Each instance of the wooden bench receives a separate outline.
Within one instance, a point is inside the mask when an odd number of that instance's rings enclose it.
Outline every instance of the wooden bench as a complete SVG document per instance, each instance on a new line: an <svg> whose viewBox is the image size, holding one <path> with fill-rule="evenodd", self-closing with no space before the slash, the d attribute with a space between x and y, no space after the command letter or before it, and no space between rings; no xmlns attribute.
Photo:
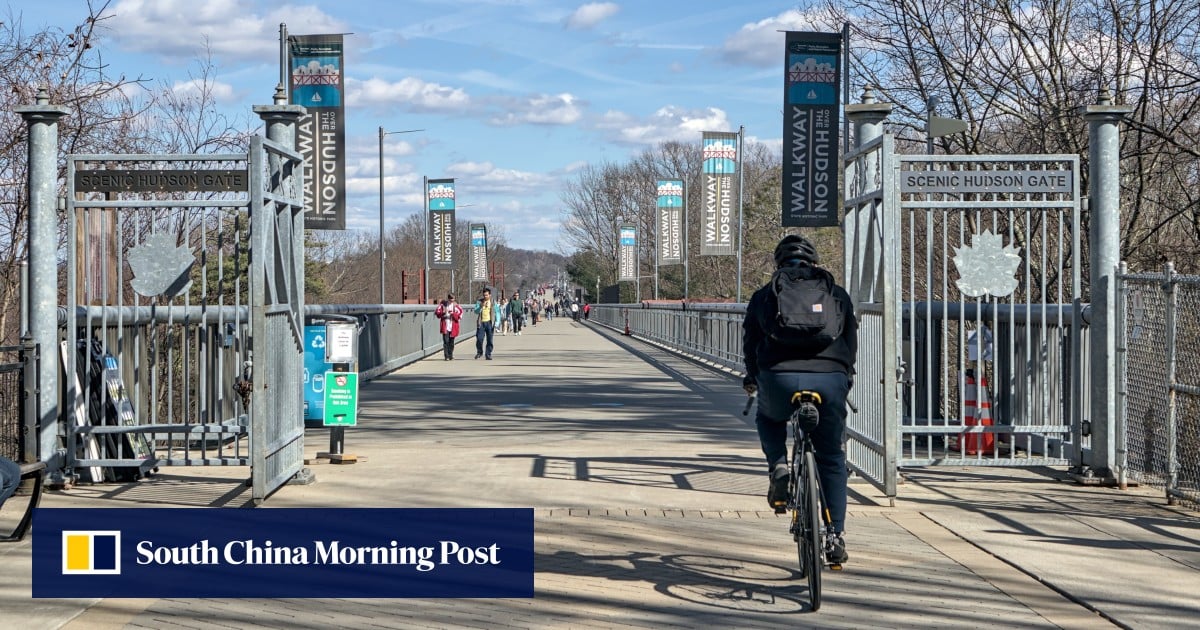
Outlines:
<svg viewBox="0 0 1200 630"><path fill-rule="evenodd" d="M30 527L34 508L38 506L41 496L45 470L46 466L44 462L20 463L20 477L22 481L29 479L33 480L32 490L28 504L20 521L10 535L0 539L5 542L13 542L23 540Z"/></svg>

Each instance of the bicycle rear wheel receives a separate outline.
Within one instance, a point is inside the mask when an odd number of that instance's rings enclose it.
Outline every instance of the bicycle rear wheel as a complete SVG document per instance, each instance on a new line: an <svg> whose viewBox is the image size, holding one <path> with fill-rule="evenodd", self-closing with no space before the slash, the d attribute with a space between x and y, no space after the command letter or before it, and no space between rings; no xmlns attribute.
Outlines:
<svg viewBox="0 0 1200 630"><path fill-rule="evenodd" d="M791 523L790 529L797 546L799 576L802 580L808 576L811 553L805 526L806 518L807 494L804 486L803 453L798 451L793 454L790 483L791 497L790 501L791 513Z"/></svg>
<svg viewBox="0 0 1200 630"><path fill-rule="evenodd" d="M802 539L800 545L805 549L800 554L808 561L804 563L808 584L813 612L819 610L821 603L821 573L824 564L822 538L823 527L821 515L821 500L819 496L820 488L817 475L815 458L812 451L804 452L803 480L799 481L804 493Z"/></svg>

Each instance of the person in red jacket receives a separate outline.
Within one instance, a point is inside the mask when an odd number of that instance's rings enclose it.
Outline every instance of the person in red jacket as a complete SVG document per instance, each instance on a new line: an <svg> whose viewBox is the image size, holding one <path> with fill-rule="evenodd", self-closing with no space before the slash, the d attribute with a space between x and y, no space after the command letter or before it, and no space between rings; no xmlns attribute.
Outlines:
<svg viewBox="0 0 1200 630"><path fill-rule="evenodd" d="M448 294L446 298L440 303L434 312L441 322L440 330L443 340L444 360L453 360L455 341L460 332L460 320L463 314L463 310L452 294Z"/></svg>

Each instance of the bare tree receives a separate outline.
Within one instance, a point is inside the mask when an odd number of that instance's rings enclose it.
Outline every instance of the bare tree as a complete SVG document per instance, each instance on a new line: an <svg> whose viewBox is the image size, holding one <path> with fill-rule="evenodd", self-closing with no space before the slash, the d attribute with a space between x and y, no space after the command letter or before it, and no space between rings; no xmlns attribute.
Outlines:
<svg viewBox="0 0 1200 630"><path fill-rule="evenodd" d="M855 0L826 4L833 28L846 21L853 25L852 69L856 85L875 85L896 108L889 123L912 151L919 151L927 102L936 97L943 105L942 113L968 121L970 131L938 140L939 151L973 153L1063 153L1087 155L1087 129L1078 109L1096 102L1098 89L1111 88L1115 102L1133 107L1122 137L1122 256L1137 268L1156 267L1162 259L1173 258L1187 271L1200 270L1200 262L1190 255L1200 244L1200 209L1196 192L1200 169L1200 151L1194 141L1200 131L1200 5L1193 0L1166 0L1147 3L1134 0L954 0Z"/></svg>

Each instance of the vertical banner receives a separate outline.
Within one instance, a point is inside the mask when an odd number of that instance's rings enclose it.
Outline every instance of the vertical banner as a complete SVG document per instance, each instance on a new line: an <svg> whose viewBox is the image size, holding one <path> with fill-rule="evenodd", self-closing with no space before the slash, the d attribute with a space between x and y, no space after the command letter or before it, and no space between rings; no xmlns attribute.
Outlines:
<svg viewBox="0 0 1200 630"><path fill-rule="evenodd" d="M785 86L783 139L784 149L782 192L782 226L815 227L839 225L839 139L841 34L835 33L786 32Z"/></svg>
<svg viewBox="0 0 1200 630"><path fill-rule="evenodd" d="M619 258L618 281L638 281L638 272L636 244L636 227L629 225L619 227Z"/></svg>
<svg viewBox="0 0 1200 630"><path fill-rule="evenodd" d="M487 241L486 226L482 224L473 224L469 227L471 248L470 255L471 281L488 281L487 249Z"/></svg>
<svg viewBox="0 0 1200 630"><path fill-rule="evenodd" d="M734 215L737 190L737 175L738 134L731 132L702 132L703 182L703 211L701 255L734 255L736 245L734 237Z"/></svg>
<svg viewBox="0 0 1200 630"><path fill-rule="evenodd" d="M657 180L657 207L658 211L657 224L657 260L659 265L670 265L681 264L683 260L683 236L682 232L683 184L682 180Z"/></svg>
<svg viewBox="0 0 1200 630"><path fill-rule="evenodd" d="M430 269L454 269L453 246L455 227L455 192L453 179L428 179L426 186L426 196L428 217L427 224L427 258Z"/></svg>
<svg viewBox="0 0 1200 630"><path fill-rule="evenodd" d="M345 230L345 140L343 83L343 45L342 34L293 36L288 38L290 63L289 103L306 107L307 112L300 120L297 137L297 147L305 160L305 228Z"/></svg>

